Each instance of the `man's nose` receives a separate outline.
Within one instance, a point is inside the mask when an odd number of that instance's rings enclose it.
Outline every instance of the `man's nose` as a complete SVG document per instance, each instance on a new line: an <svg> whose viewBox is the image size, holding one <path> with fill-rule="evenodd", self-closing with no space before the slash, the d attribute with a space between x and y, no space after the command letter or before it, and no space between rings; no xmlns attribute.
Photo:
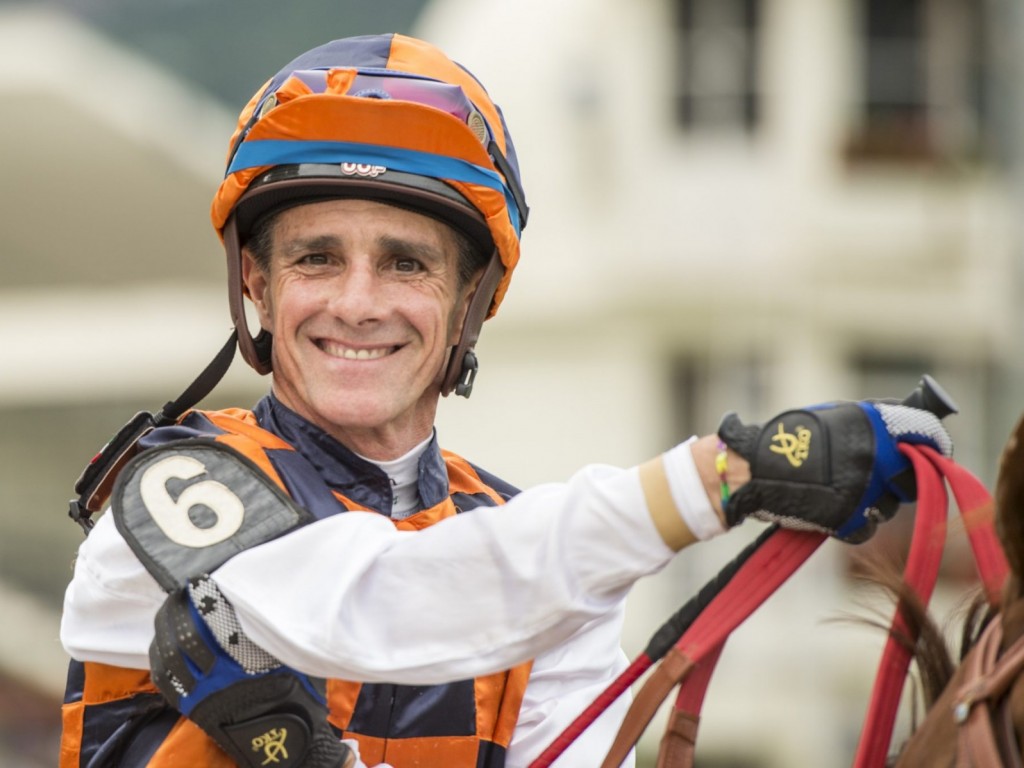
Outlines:
<svg viewBox="0 0 1024 768"><path fill-rule="evenodd" d="M352 325L356 325L380 319L386 310L383 303L384 295L380 276L372 266L361 264L352 264L335 279L330 287L330 309L342 321Z"/></svg>

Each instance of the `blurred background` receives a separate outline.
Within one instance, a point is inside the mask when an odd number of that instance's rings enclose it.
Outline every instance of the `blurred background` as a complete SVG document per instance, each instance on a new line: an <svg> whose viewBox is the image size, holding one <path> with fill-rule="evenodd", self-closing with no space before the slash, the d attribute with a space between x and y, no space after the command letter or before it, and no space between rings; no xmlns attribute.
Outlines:
<svg viewBox="0 0 1024 768"><path fill-rule="evenodd" d="M482 79L509 119L532 212L520 266L499 318L487 324L479 349L482 368L471 400L444 401L438 422L442 443L520 486L561 479L586 462L635 465L691 434L712 431L728 409L754 421L785 407L834 398L903 397L928 372L958 401L962 413L949 419L959 461L992 486L1000 450L1024 406L1022 269L1024 250L1024 8L1013 0L525 0L510 4L467 0L306 0L298 5L259 0L171 0L158 4L113 0L0 2L0 607L0 766L55 766L66 660L57 637L62 596L82 533L65 515L74 480L98 448L138 409L154 410L180 393L230 334L222 256L207 214L235 117L252 92L295 54L331 38L380 31L410 32L440 45ZM858 550L830 543L730 640L708 693L698 746L699 766L714 768L850 765L883 640L880 633L843 620L851 614L888 616L886 604L856 583L857 557L869 552L899 558L906 548L914 510L907 509L874 540ZM624 644L632 658L663 620L760 530L751 523L686 554L633 592ZM974 583L961 528L954 523L935 606L951 632ZM264 393L268 384L238 362L204 406L249 405ZM654 724L639 765L650 765L661 727Z"/></svg>

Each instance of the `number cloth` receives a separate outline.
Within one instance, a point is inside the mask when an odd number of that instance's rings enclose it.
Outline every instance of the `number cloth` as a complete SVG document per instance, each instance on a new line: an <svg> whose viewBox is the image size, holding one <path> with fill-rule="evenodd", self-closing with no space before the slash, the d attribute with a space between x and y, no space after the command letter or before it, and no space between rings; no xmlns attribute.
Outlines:
<svg viewBox="0 0 1024 768"><path fill-rule="evenodd" d="M111 498L111 512L118 530L163 589L171 593L187 585L193 577L212 571L235 554L314 520L313 515L291 502L287 494L262 473L259 467L231 448L214 440L180 440L143 452L126 465L120 473Z"/></svg>

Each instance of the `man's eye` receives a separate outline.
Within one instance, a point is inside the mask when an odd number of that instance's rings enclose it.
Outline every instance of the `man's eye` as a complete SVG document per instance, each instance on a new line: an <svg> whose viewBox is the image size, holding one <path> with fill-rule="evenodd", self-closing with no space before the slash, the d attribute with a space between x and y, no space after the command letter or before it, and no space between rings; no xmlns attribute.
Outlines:
<svg viewBox="0 0 1024 768"><path fill-rule="evenodd" d="M417 260L409 258L400 258L395 260L395 267L396 271L407 273L411 273L419 271L421 268L421 264Z"/></svg>
<svg viewBox="0 0 1024 768"><path fill-rule="evenodd" d="M329 259L327 255L320 253L311 253L303 255L300 259L300 263L311 265L324 265L328 263Z"/></svg>

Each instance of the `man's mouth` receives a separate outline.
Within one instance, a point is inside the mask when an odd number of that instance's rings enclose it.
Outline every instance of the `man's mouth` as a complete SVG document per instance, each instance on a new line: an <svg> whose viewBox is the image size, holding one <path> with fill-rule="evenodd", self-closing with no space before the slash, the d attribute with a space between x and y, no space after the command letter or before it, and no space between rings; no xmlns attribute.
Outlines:
<svg viewBox="0 0 1024 768"><path fill-rule="evenodd" d="M356 348L325 340L319 340L318 345L322 351L333 357L348 360L376 360L387 356L397 351L401 346L396 345L362 348Z"/></svg>

